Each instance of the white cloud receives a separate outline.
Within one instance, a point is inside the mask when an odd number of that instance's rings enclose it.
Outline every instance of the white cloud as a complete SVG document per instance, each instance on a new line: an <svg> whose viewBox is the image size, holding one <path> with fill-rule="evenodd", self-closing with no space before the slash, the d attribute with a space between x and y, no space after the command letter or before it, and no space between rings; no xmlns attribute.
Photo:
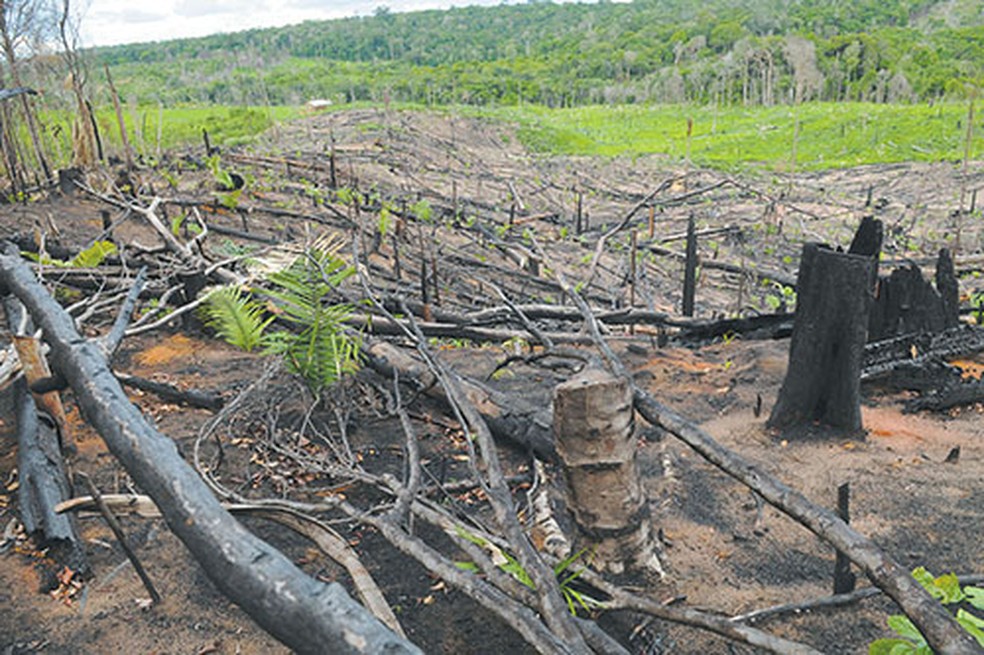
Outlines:
<svg viewBox="0 0 984 655"><path fill-rule="evenodd" d="M308 20L322 20L372 14L378 7L385 6L395 12L448 8L453 6L502 4L501 0L383 0L222 0L91 0L88 10L82 18L81 31L84 45L88 46L157 41L239 31L259 27L273 27L299 23Z"/></svg>

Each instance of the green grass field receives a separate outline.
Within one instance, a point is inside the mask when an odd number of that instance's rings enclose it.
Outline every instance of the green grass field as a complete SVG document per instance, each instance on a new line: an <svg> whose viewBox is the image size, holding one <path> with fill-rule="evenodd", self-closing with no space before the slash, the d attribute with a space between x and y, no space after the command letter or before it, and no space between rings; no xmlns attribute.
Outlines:
<svg viewBox="0 0 984 655"><path fill-rule="evenodd" d="M679 105L594 106L572 109L553 109L537 106L497 108L454 107L437 110L500 120L518 125L520 139L534 151L546 154L617 156L664 155L675 161L689 160L695 165L724 169L762 166L770 170L793 170L793 143L797 116L799 123L795 170L814 170L906 161L962 161L967 140L967 106L958 104L918 105L882 105L862 103L809 103L798 107L694 107ZM131 142L140 154L153 156L160 150L201 142L203 127L214 145L244 145L277 122L291 120L304 114L300 107L252 107L190 106L165 108L155 106L123 110ZM96 117L103 140L111 151L119 150L120 140L116 117L111 109L101 109ZM48 114L43 118L51 125L61 124L53 151L68 153L70 131L64 115ZM971 160L984 157L984 128L979 117L970 147ZM341 111L356 105L338 105L331 111ZM687 121L692 121L688 154Z"/></svg>
<svg viewBox="0 0 984 655"><path fill-rule="evenodd" d="M189 106L165 108L151 106L135 108L124 108L123 112L130 143L138 154L150 157L174 147L203 143L202 129L208 130L211 144L229 146L246 144L278 122L289 120L301 115L301 108L280 106L266 107ZM65 112L48 111L39 113L49 151L55 153L58 167L66 165L71 149L71 117ZM118 122L114 109L105 107L97 110L96 121L103 144L108 153L120 153L122 144Z"/></svg>
<svg viewBox="0 0 984 655"><path fill-rule="evenodd" d="M596 106L572 109L549 109L531 106L478 112L518 123L522 141L535 150L546 153L602 156L661 154L680 161L687 157L687 120L692 120L689 158L694 164L720 168L762 165L770 169L791 170L796 116L800 122L796 156L796 170L811 170L849 167L863 164L914 161L963 160L966 137L967 106L955 104L923 105L880 105L864 103L809 103L798 107L692 107L677 105L635 106ZM971 144L971 159L984 156L984 127L979 125Z"/></svg>

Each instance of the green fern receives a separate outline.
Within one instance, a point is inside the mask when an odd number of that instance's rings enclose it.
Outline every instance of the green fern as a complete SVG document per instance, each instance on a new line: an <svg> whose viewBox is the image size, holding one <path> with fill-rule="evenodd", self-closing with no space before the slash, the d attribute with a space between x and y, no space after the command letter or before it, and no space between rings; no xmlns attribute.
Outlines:
<svg viewBox="0 0 984 655"><path fill-rule="evenodd" d="M284 331L270 335L266 342L267 352L283 356L289 370L301 376L312 390L317 392L334 383L345 374L358 369L360 339L345 334L343 328L353 309L349 304L329 304L326 299L331 290L355 272L331 252L312 249L287 269L271 274L267 279L278 288L263 291L283 310L283 318L297 326L300 333Z"/></svg>
<svg viewBox="0 0 984 655"><path fill-rule="evenodd" d="M318 393L358 367L361 341L345 333L344 326L353 309L350 305L329 303L327 299L332 289L355 272L329 250L311 249L286 269L270 274L266 280L275 286L260 292L272 300L281 318L295 326L296 330L281 330L265 333L267 327L278 315L265 316L265 305L244 296L240 287L224 287L211 293L203 308L206 323L224 340L247 351L262 345L265 353L281 356L290 372L300 375L313 392Z"/></svg>
<svg viewBox="0 0 984 655"><path fill-rule="evenodd" d="M215 330L218 335L227 342L248 352L264 343L264 330L274 320L275 316L265 317L263 304L243 295L242 289L237 286L226 286L218 289L209 294L203 309L206 325Z"/></svg>

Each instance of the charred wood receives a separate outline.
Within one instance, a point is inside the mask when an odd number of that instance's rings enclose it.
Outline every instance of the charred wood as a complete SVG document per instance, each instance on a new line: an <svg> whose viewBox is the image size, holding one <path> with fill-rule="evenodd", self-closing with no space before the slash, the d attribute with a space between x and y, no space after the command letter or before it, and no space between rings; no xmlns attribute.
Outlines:
<svg viewBox="0 0 984 655"><path fill-rule="evenodd" d="M962 405L971 405L977 403L984 402L984 381L977 379L962 379L959 375L955 378L951 376L945 383L929 390L917 398L907 400L905 404L905 411L912 412L926 410L941 411Z"/></svg>
<svg viewBox="0 0 984 655"><path fill-rule="evenodd" d="M798 295L796 316L789 353L789 368L768 422L769 427L784 429L819 421L824 424L852 432L861 430L860 393L860 375L876 273L876 257L840 253L816 243L804 244L797 286Z"/></svg>
<svg viewBox="0 0 984 655"><path fill-rule="evenodd" d="M191 407L206 409L212 411L219 411L224 405L224 400L220 395L196 390L182 390L172 385L114 371L114 375L122 384L141 391L153 393L165 401Z"/></svg>
<svg viewBox="0 0 984 655"><path fill-rule="evenodd" d="M396 636L346 593L339 584L324 584L305 575L283 554L248 531L224 510L196 472L180 457L173 441L156 430L128 400L110 371L98 345L79 336L66 312L48 295L20 259L12 245L0 257L0 287L20 297L52 348L54 366L69 382L82 410L138 485L154 499L174 533L184 542L213 582L267 631L297 652L320 653L328 643L338 652L420 652L411 644Z"/></svg>
<svg viewBox="0 0 984 655"><path fill-rule="evenodd" d="M866 344L864 355L864 363L861 374L862 380L875 380L900 369L911 370L915 366L925 366L932 362L940 362L968 356L984 350L984 329L966 324L962 324L935 334L911 334Z"/></svg>
<svg viewBox="0 0 984 655"><path fill-rule="evenodd" d="M72 496L65 470L56 425L45 415L39 413L24 378L15 382L14 391L17 410L18 468L19 483L18 496L21 518L26 532L43 548L49 548L52 556L60 564L87 575L89 569L84 543L80 537L75 518L56 513L54 506Z"/></svg>
<svg viewBox="0 0 984 655"><path fill-rule="evenodd" d="M879 341L899 335L918 333L937 333L957 325L959 321L958 285L949 251L942 249L937 262L936 287L924 278L919 268L915 264L895 269L889 276L879 279L878 292L869 321L869 341Z"/></svg>

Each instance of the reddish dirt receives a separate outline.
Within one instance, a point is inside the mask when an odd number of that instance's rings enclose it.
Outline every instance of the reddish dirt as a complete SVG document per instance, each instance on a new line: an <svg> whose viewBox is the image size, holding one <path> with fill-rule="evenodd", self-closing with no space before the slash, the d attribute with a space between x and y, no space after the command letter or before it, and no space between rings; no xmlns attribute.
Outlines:
<svg viewBox="0 0 984 655"><path fill-rule="evenodd" d="M984 518L984 424L980 405L940 414L903 415L900 394L865 387L865 438L784 440L763 427L785 372L788 341L729 340L692 348L656 345L654 336L642 332L612 339L636 380L664 402L701 425L719 441L823 505L834 506L837 485L852 483L852 524L911 568L922 564L934 572L978 573L984 554L979 526ZM123 526L166 601L149 610L138 604L147 595L103 521L88 516L81 521L94 576L71 597L38 593L37 557L23 540L11 541L0 558L0 650L5 653L287 653L220 594L161 520L123 517ZM263 148L308 157L332 126L345 154L344 175L383 194L412 189L436 200L450 198L453 179L458 196L501 203L512 180L532 212L569 211L571 180L591 180L590 214L611 224L661 180L680 174L658 160L540 160L522 152L506 128L456 118L350 111L282 128ZM832 549L668 435L653 435L638 446L654 519L662 533L667 581L632 580L660 599L685 596L686 604L728 614L831 593ZM761 265L793 271L800 242L809 237L844 243L869 184L888 199L887 214L920 215L919 225L905 232L926 256L954 236L949 212L962 188L981 184L984 167L975 166L969 179L942 165L868 168L762 182L767 177L750 175L748 184L781 193L807 215L787 208L783 235L760 229L764 200L734 190L701 218L706 227L742 222L753 243L722 240L713 251L731 262L772 249ZM530 651L515 633L394 549L373 531L345 522L338 525L373 574L407 632L426 652L497 653ZM115 363L124 372L232 398L256 379L262 358L220 343L194 327L172 327L125 341ZM272 454L252 418L267 408L260 402L227 430L222 480L249 492L274 494L301 486L314 493L328 476L309 475ZM888 634L884 618L895 609L882 598L854 606L769 620L760 627L831 653L863 653L871 640ZM367 471L402 473L402 436L391 420L379 415L376 397L357 380L344 395L352 454ZM56 225L63 245L80 246L102 225L96 200L56 198L0 209L0 236ZM755 652L694 630L621 612L599 620L640 654ZM430 467L450 480L467 475L458 425L430 403L410 407ZM762 301L768 290L708 270L702 275L697 312L708 318ZM189 456L199 429L212 413L164 403L151 394L130 392L133 400ZM91 473L104 492L132 491L128 476L76 415L78 453L72 469ZM350 584L342 570L300 538L255 520L249 526L281 548L310 574ZM0 531L16 518L16 456L9 393L4 393L0 442ZM443 358L461 372L485 379L511 348L444 341ZM546 403L561 374L516 364L492 384ZM670 310L678 304L678 263L654 258L646 264L649 308ZM302 208L296 174L277 179L264 167L254 173L268 188L250 198ZM264 400L290 417L304 409L286 381ZM132 219L116 232L122 242L156 245L156 236ZM300 228L284 219L250 220L260 234L299 235ZM618 283L624 257L612 255L603 261L599 294ZM593 242L555 251L564 266L577 273ZM692 206L671 207L661 219L665 235L678 232ZM981 225L960 225L964 252L972 256L981 244ZM173 195L208 192L208 180L192 172ZM447 247L474 253L473 246L453 230L441 227ZM510 472L522 472L526 458L504 449ZM718 174L693 172L685 179L706 184ZM978 289L976 276L962 280L964 294ZM537 223L537 234L555 234L557 225ZM961 455L954 464L943 461L957 445ZM765 402L762 416L753 415L759 396ZM147 173L148 183L164 189L162 180ZM235 227L240 219L214 217ZM463 493L456 501L467 504L475 499Z"/></svg>

